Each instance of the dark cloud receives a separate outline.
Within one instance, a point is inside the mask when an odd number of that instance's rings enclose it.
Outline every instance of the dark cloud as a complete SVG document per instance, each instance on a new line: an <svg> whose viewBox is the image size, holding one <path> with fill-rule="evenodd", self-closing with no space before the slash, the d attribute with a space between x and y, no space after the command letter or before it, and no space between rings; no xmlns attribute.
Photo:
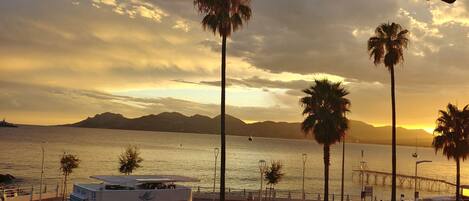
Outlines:
<svg viewBox="0 0 469 201"><path fill-rule="evenodd" d="M140 13L133 16L116 12L116 6L101 3L98 7L88 0L60 1L48 0L41 1L18 0L14 1L0 1L0 49L1 111L22 118L30 116L40 122L45 122L40 118L47 113L56 122L75 120L101 112L112 111L134 116L165 111L181 111L187 114L217 115L218 106L170 98L148 99L113 95L95 90L105 89L165 87L164 83L219 86L219 64L220 38L208 32L204 32L200 25L202 17L193 7L192 1L182 0L142 0L136 1L120 0L116 2L137 4L156 11L148 17ZM418 124L433 125L435 112L450 101L462 104L469 99L469 69L464 59L469 52L467 13L468 3L461 1L451 7L422 0L413 1L401 0L345 0L323 1L301 0L256 0L252 2L254 18L239 32L235 33L228 43L228 86L260 89L275 101L278 107L229 107L230 113L248 120L296 120L302 118L298 114L298 96L302 95L301 90L312 83L306 77L319 72L342 77L347 84L353 105L353 118L382 124L389 122L389 75L387 70L381 66L374 67L367 54L365 44L375 27L384 22L398 22L411 31L411 42L403 65L399 65L396 72L399 124ZM292 81L280 81L270 77L281 76L280 72L297 73ZM443 19L437 19L434 10L443 11ZM451 15L458 15L457 22L451 21ZM439 25L435 20L448 20ZM177 23L185 25L184 29L178 28ZM459 14L450 9L460 9Z"/></svg>
<svg viewBox="0 0 469 201"><path fill-rule="evenodd" d="M272 80L264 79L256 76L248 78L243 79L227 78L227 86L242 86L252 88L267 88L288 89L302 89L307 87L312 84L312 81L301 80L285 81ZM212 86L220 86L221 81L209 81L191 82L180 80L176 80L174 81L185 83L200 84Z"/></svg>

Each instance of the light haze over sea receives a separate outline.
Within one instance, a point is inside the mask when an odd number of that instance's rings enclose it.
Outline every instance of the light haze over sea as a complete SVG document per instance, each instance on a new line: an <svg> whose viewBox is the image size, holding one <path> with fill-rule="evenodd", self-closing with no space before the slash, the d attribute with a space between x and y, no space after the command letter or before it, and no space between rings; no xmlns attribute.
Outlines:
<svg viewBox="0 0 469 201"><path fill-rule="evenodd" d="M67 152L78 155L82 161L79 168L72 174L72 182L86 182L93 181L87 178L92 175L105 175L112 174L117 175L118 157L125 147L130 144L139 146L144 159L143 166L133 174L171 174L188 176L200 179L200 183L192 183L188 185L208 187L213 186L214 148L220 145L219 135L213 135L138 131L60 127L22 126L18 128L0 128L0 174L9 173L24 180L21 184L28 185L39 182L41 162L41 142L46 140L45 171L46 183L55 186L60 176L59 169L59 159L63 152ZM227 136L227 187L234 189L259 189L259 174L258 161L263 159L269 162L273 160L280 160L284 165L285 178L277 185L276 189L285 190L301 190L302 172L302 153L307 153L308 157L306 165L306 191L313 193L322 193L323 181L323 148L312 140L295 140L260 138L255 138L250 142L247 137ZM359 195L360 185L357 174L352 178L352 169L357 169L361 160L361 150L364 150L368 168L374 170L391 172L391 147L386 145L346 144L345 194ZM435 155L433 148L418 148L419 160L430 160L434 162L419 165L419 176L446 180L454 183L455 177L455 163L446 159L441 154ZM341 156L342 146L336 145L331 147L330 193L340 194ZM398 173L414 175L415 160L411 155L417 148L409 147L398 146ZM387 200L390 194L390 186L383 186L379 185L374 187L378 199ZM462 163L461 184L469 184L467 163ZM408 198L413 197L413 189L398 187L398 196L402 193ZM432 192L421 190L421 197L439 194L452 194L452 191ZM405 186L410 186L406 181Z"/></svg>

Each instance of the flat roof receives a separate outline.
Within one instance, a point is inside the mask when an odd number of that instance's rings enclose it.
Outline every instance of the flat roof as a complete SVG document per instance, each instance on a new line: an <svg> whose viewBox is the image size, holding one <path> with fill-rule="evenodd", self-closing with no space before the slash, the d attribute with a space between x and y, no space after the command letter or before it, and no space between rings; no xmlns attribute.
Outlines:
<svg viewBox="0 0 469 201"><path fill-rule="evenodd" d="M134 185L144 183L167 182L199 182L200 180L193 178L184 176L172 175L95 175L90 177L91 178L102 181L106 183L120 185Z"/></svg>

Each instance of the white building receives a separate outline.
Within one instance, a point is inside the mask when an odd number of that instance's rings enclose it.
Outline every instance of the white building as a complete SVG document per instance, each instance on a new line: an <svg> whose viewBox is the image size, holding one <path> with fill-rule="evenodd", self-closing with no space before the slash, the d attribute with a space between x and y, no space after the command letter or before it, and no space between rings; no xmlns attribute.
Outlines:
<svg viewBox="0 0 469 201"><path fill-rule="evenodd" d="M101 181L101 183L89 184L74 184L73 188L73 192L70 196L70 201L192 201L192 192L191 188L174 184L181 182L197 182L197 179L180 176L167 176L145 175L130 175L128 176L91 176L91 178Z"/></svg>

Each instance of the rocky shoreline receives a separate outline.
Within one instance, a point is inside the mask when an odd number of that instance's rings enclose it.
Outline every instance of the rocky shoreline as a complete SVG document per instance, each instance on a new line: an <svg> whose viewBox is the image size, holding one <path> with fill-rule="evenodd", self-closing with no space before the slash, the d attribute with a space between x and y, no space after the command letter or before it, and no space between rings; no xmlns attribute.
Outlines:
<svg viewBox="0 0 469 201"><path fill-rule="evenodd" d="M2 121L0 121L0 127L11 127L15 128L19 126L16 126L16 125L5 121L5 119Z"/></svg>

